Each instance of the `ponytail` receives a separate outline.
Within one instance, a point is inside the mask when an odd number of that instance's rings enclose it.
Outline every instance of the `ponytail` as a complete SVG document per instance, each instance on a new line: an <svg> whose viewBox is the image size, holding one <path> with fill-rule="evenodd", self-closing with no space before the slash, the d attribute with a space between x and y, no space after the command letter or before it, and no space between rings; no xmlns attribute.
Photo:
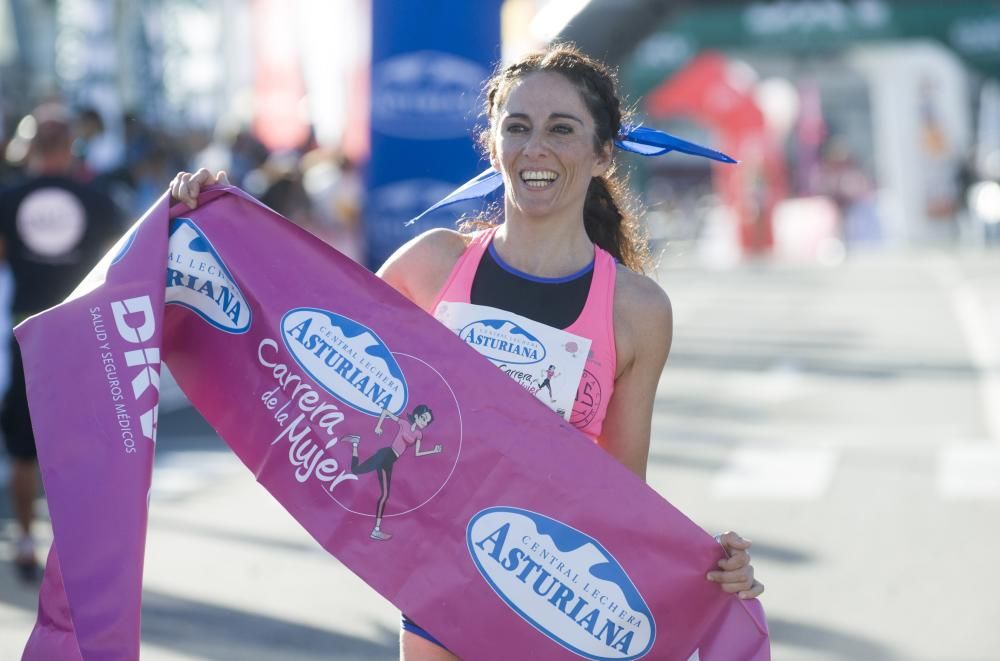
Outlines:
<svg viewBox="0 0 1000 661"><path fill-rule="evenodd" d="M620 200L628 200L622 181L610 174L609 178L593 177L588 188L583 212L585 229L590 240L609 253L619 262L631 270L642 273L649 267L650 257L647 240L630 208L622 209Z"/></svg>

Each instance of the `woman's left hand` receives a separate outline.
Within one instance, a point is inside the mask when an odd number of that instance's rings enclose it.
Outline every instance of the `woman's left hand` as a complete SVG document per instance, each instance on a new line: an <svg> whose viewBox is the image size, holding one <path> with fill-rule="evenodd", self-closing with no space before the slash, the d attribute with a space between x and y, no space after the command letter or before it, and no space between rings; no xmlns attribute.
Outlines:
<svg viewBox="0 0 1000 661"><path fill-rule="evenodd" d="M726 551L729 556L718 561L719 570L710 571L707 575L708 580L719 583L722 589L728 593L738 593L739 598L744 599L757 598L764 590L764 585L758 581L754 579L754 573L749 552L752 542L741 537L734 532L727 532L716 538Z"/></svg>

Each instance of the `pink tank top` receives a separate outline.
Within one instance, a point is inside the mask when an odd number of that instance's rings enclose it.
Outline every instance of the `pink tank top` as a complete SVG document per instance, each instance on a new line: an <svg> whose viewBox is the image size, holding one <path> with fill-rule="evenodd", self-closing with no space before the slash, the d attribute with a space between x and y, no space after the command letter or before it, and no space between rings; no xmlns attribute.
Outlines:
<svg viewBox="0 0 1000 661"><path fill-rule="evenodd" d="M568 421L595 441L600 435L607 410L607 405L613 391L616 371L616 354L613 324L613 306L616 272L615 260L609 253L595 245L595 260L592 281L587 299L580 315L565 331L591 340L591 346ZM458 260L444 285L437 295L428 311L433 315L441 303L470 303L472 284L480 262L496 231L495 227L478 234Z"/></svg>

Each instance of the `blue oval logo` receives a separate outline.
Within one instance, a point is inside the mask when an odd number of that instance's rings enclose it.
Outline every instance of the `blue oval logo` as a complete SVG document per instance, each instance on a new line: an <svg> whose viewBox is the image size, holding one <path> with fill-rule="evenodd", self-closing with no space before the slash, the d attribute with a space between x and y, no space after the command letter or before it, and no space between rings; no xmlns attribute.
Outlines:
<svg viewBox="0 0 1000 661"><path fill-rule="evenodd" d="M498 506L482 510L471 519L467 527L467 545L476 567L495 592L520 616L545 635L567 649L589 660L638 660L650 650L655 639L655 621L643 598L622 567L598 541L576 529L552 518L524 509Z"/></svg>
<svg viewBox="0 0 1000 661"><path fill-rule="evenodd" d="M385 343L369 328L353 320L328 311L314 308L297 308L287 312L281 319L281 334L285 345L296 361L315 382L340 401L354 409L377 417L384 409L398 416L405 408L408 397L407 385L401 369Z"/></svg>
<svg viewBox="0 0 1000 661"><path fill-rule="evenodd" d="M472 346L482 355L493 360L509 364L533 364L543 361L547 354L546 348L537 338L521 327L508 320L495 320L488 319L472 322L459 330L459 337Z"/></svg>
<svg viewBox="0 0 1000 661"><path fill-rule="evenodd" d="M372 76L371 109L373 129L383 134L401 138L431 140L467 137L476 115L476 106L483 81L488 77L488 72L475 61L440 51L420 51L392 57L375 64Z"/></svg>
<svg viewBox="0 0 1000 661"><path fill-rule="evenodd" d="M252 322L252 310L221 257L200 228L190 218L177 218L171 221L167 263L165 303L181 305L193 311L215 328L233 334L240 334L248 331Z"/></svg>

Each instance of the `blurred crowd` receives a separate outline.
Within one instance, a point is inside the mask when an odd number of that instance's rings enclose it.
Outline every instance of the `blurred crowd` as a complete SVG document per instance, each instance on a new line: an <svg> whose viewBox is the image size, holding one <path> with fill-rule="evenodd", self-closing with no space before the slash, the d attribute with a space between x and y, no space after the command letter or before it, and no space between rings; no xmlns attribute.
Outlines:
<svg viewBox="0 0 1000 661"><path fill-rule="evenodd" d="M99 112L89 107L71 108L74 163L73 178L110 196L129 221L139 218L161 195L176 172L204 167L214 170L226 170L232 183L358 262L364 257L363 230L361 223L364 185L355 163L335 149L319 146L313 137L293 150L271 151L247 129L204 131L194 130L177 135L145 123L133 113L124 117L123 143L120 149L108 150L107 130ZM25 179L29 147L37 127L31 114L11 120L0 133L0 189Z"/></svg>

